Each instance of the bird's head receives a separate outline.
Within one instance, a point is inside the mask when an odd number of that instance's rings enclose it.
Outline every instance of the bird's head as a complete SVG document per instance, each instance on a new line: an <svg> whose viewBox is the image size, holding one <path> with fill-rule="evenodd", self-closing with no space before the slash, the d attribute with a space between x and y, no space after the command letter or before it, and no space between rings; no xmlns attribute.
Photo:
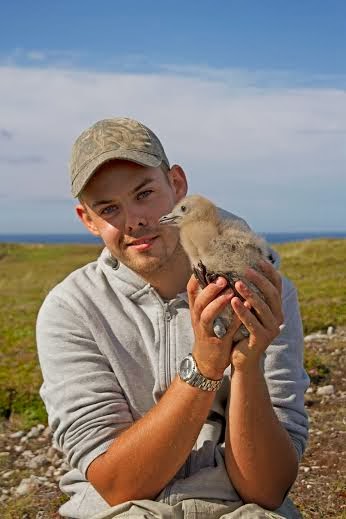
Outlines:
<svg viewBox="0 0 346 519"><path fill-rule="evenodd" d="M171 213L163 216L158 220L161 225L172 225L180 227L192 222L217 221L218 215L216 206L209 200L199 195L190 195L185 197L176 204Z"/></svg>

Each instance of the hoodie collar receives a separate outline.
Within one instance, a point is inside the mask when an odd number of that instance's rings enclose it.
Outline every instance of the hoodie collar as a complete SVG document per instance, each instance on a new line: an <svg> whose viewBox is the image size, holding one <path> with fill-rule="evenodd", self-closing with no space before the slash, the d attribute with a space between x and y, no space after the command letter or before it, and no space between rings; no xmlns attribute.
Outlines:
<svg viewBox="0 0 346 519"><path fill-rule="evenodd" d="M107 247L105 247L98 259L98 264L111 283L113 283L120 289L123 294L133 300L138 298L150 292L155 293L157 297L163 304L165 300L164 301L153 286L132 270L112 256L111 253ZM176 301L179 299L188 303L188 296L186 291L178 294L175 298L169 301L171 302Z"/></svg>
<svg viewBox="0 0 346 519"><path fill-rule="evenodd" d="M126 296L131 297L143 292L147 292L152 289L151 285L147 282L139 275L112 256L111 253L107 247L105 247L102 252L98 260L98 263L103 272L106 274L107 278L114 280L121 290Z"/></svg>

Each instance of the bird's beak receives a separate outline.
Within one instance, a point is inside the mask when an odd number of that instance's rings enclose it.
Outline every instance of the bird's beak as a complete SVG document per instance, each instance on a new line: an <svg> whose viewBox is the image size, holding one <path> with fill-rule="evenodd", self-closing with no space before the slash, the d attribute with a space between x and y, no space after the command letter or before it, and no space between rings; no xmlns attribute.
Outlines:
<svg viewBox="0 0 346 519"><path fill-rule="evenodd" d="M164 225L177 225L177 223L181 216L175 215L172 213L168 213L170 214L164 215L159 219L159 224Z"/></svg>

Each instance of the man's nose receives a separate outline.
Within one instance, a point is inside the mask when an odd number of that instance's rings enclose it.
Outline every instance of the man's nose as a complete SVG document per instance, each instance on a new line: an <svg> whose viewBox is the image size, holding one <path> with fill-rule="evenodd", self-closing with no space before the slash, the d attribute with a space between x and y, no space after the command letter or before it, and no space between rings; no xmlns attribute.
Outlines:
<svg viewBox="0 0 346 519"><path fill-rule="evenodd" d="M138 228L144 227L148 225L147 219L143 213L143 211L130 209L127 209L126 214L126 223L127 231L129 232L134 231Z"/></svg>

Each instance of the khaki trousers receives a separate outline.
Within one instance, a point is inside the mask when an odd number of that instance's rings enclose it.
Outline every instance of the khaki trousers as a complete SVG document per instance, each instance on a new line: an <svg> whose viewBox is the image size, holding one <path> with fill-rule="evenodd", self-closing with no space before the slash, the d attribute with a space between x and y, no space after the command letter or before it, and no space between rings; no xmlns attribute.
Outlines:
<svg viewBox="0 0 346 519"><path fill-rule="evenodd" d="M188 499L180 502L173 506L155 501L147 500L129 501L112 507L106 511L92 517L92 519L157 519L248 519L252 518L261 519L298 519L302 517L291 501L287 497L280 508L275 511L266 510L255 504L248 504L244 505L243 502L234 502L214 500L196 499Z"/></svg>

